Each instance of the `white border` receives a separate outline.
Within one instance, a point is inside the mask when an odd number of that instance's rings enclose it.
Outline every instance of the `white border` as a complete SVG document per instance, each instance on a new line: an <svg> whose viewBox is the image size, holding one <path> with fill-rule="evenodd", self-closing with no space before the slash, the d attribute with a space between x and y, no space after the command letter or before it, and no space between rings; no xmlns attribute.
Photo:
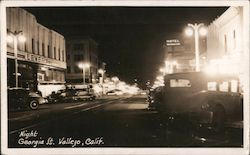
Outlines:
<svg viewBox="0 0 250 155"><path fill-rule="evenodd" d="M22 0L16 1L0 1L0 24L1 32L0 36L1 58L1 123L1 154L47 154L151 154L179 154L181 155L192 154L196 155L201 154L225 154L229 155L236 154L249 154L249 95L245 95L245 94L249 94L249 76L250 78L249 66L249 3L247 0L239 1L231 1L227 0L215 1L203 1L199 0L187 1L171 0L173 1L155 0L156 1L148 0L138 0L134 1L130 0L123 0L118 1L112 0L108 1L104 0L80 0L76 1L64 0L61 1L57 0L51 1L47 0L41 1ZM244 23L244 42L245 60L244 60L245 78L244 76L245 85L244 103L244 148L118 148L120 147L114 148L47 148L13 149L7 148L7 138L8 134L7 123L7 103L7 82L7 67L6 50L6 7L29 7L31 6L36 7L40 7L44 6L49 7L56 6L60 7L61 6L115 6L130 6L144 7L146 6L151 7L182 6L197 6L195 7L204 6L243 6L244 10L245 18L246 23Z"/></svg>

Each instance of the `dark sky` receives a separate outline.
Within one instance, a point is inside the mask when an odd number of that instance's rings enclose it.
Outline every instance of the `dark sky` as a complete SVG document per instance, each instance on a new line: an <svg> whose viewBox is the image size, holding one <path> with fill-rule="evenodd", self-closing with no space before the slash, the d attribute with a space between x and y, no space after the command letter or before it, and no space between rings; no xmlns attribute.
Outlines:
<svg viewBox="0 0 250 155"><path fill-rule="evenodd" d="M164 53L162 47L167 37L173 33L183 33L185 26L189 23L204 23L207 25L224 12L228 8L224 7L198 7L127 7L77 7L71 8L67 7L61 8L37 8L24 8L28 11L35 15L39 23L60 33L65 36L66 40L71 37L78 36L88 36L96 40L99 45L99 56L103 61L107 63L107 72L111 75L117 75L122 80L129 82L133 82L133 79L138 79L139 83L145 83L146 80L153 80L157 74L160 64L164 61L163 57Z"/></svg>

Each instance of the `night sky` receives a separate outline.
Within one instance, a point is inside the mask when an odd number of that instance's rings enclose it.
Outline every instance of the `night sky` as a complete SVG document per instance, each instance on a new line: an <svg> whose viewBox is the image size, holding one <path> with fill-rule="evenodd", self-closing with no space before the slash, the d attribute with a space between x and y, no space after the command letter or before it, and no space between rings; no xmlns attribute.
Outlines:
<svg viewBox="0 0 250 155"><path fill-rule="evenodd" d="M158 72L160 66L164 61L164 51L162 47L167 37L174 33L183 33L184 29L188 23L204 23L208 25L219 16L228 8L224 7L197 8L183 7L180 8L172 7L98 7L50 8L32 8L23 8L36 16L38 22L45 26L58 32L65 36L66 40L71 37L80 36L88 36L94 39L99 45L99 58L103 61L107 63L106 69L110 76L117 75L120 79L133 84L134 79L138 79L138 84L144 84L148 80L153 80Z"/></svg>

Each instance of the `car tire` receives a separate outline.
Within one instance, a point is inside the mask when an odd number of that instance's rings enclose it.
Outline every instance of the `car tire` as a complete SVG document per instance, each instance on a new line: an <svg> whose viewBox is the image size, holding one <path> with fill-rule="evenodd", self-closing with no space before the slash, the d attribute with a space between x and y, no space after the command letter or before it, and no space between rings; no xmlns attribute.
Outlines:
<svg viewBox="0 0 250 155"><path fill-rule="evenodd" d="M225 125L226 117L224 108L221 106L215 106L215 109L214 107L212 112L213 112L212 124L212 128L213 128L215 132L219 132L219 133L224 131L225 127Z"/></svg>
<svg viewBox="0 0 250 155"><path fill-rule="evenodd" d="M31 100L29 104L30 109L35 110L38 108L39 104L37 100Z"/></svg>

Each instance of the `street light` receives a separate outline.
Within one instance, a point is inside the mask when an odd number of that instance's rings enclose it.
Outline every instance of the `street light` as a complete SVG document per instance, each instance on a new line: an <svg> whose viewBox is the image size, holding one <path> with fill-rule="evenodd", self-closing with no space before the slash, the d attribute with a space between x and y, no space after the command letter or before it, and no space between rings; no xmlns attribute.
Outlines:
<svg viewBox="0 0 250 155"><path fill-rule="evenodd" d="M100 81L100 83L102 87L102 94L104 94L104 85L103 87L104 80L104 76L105 70L101 69L100 70L99 68L98 73L101 74L101 78L102 78Z"/></svg>
<svg viewBox="0 0 250 155"><path fill-rule="evenodd" d="M26 38L22 35L22 31L13 31L15 32L8 31L7 40L8 43L12 43L13 42L14 49L15 65L15 85L17 89L18 87L18 48L17 50L18 40L21 44L22 43L26 41Z"/></svg>
<svg viewBox="0 0 250 155"><path fill-rule="evenodd" d="M101 69L100 69L99 68L98 73L101 74L102 80L100 80L100 82L102 85L104 80L104 76L105 70Z"/></svg>
<svg viewBox="0 0 250 155"><path fill-rule="evenodd" d="M90 66L90 64L88 63L79 63L78 67L81 68L82 68L83 73L82 71L83 75L83 85L85 85L85 68L89 68Z"/></svg>
<svg viewBox="0 0 250 155"><path fill-rule="evenodd" d="M193 35L193 31L194 31L195 37L195 54L196 66L196 70L197 72L200 71L199 53L199 34L202 35L206 35L207 33L207 29L205 28L203 23L198 24L196 23L194 24L188 24L188 26L185 31L186 33L186 35L191 36Z"/></svg>

